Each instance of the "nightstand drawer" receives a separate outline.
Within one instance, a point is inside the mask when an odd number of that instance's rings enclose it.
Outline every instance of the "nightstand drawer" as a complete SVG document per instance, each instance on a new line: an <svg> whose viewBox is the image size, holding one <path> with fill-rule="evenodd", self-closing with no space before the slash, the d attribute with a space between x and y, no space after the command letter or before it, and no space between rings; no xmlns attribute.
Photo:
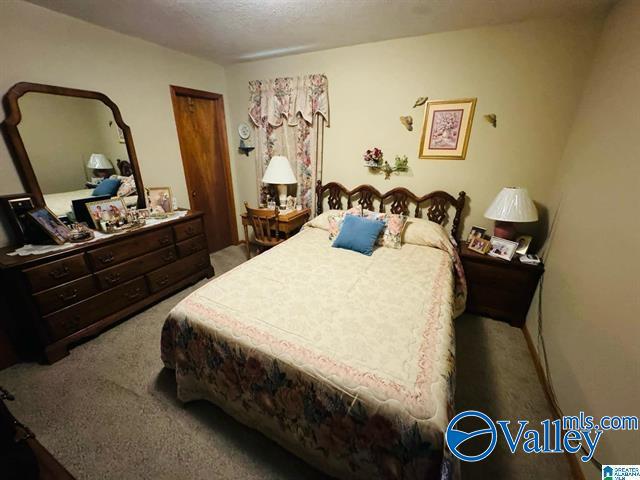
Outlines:
<svg viewBox="0 0 640 480"><path fill-rule="evenodd" d="M470 263L465 263L464 268L467 281L475 286L480 284L486 287L506 292L520 292L523 282L527 282L528 276L525 272L508 268L508 264L504 265L496 265L489 268L484 264Z"/></svg>

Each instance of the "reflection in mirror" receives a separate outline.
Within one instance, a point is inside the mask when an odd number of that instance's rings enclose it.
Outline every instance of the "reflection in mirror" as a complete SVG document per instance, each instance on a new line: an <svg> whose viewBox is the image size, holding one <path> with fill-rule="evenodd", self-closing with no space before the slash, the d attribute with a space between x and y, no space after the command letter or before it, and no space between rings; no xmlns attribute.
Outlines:
<svg viewBox="0 0 640 480"><path fill-rule="evenodd" d="M27 92L18 101L22 117L18 129L44 197L45 204L58 216L68 215L72 210L72 200L105 195L122 197L128 207L137 203L136 187L123 135L115 121L111 109L99 100L34 92Z"/></svg>

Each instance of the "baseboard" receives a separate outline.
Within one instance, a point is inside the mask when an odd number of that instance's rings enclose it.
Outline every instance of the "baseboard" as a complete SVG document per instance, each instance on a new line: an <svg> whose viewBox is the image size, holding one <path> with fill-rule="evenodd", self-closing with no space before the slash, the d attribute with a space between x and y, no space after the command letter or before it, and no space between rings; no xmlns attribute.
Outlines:
<svg viewBox="0 0 640 480"><path fill-rule="evenodd" d="M560 419L562 416L552 399L551 389L532 339L525 325L521 329L525 338L539 380L545 393L546 398L555 420L556 419ZM575 455L565 452L565 455L569 463L570 468L573 480L586 480L579 462Z"/></svg>

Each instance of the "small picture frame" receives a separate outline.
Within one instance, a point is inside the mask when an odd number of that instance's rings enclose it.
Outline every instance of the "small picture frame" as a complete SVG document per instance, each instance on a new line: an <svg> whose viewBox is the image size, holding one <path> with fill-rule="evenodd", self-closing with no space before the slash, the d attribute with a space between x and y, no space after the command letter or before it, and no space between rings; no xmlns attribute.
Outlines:
<svg viewBox="0 0 640 480"><path fill-rule="evenodd" d="M172 192L170 187L152 187L147 189L147 200L148 198L147 206L153 214L161 214L173 212L173 199Z"/></svg>
<svg viewBox="0 0 640 480"><path fill-rule="evenodd" d="M494 257L509 261L512 259L515 254L515 252L518 247L518 243L513 241L508 240L493 236L492 236L490 241L491 245L488 255Z"/></svg>
<svg viewBox="0 0 640 480"><path fill-rule="evenodd" d="M68 241L71 233L68 227L50 210L46 207L41 207L30 211L26 214L56 243L62 245Z"/></svg>
<svg viewBox="0 0 640 480"><path fill-rule="evenodd" d="M468 249L481 254L486 254L491 247L491 242L489 238L484 236L478 236L471 238L468 245Z"/></svg>
<svg viewBox="0 0 640 480"><path fill-rule="evenodd" d="M480 227L476 226L472 226L467 240L468 243L471 243L472 240L476 238L480 238L484 237L486 230L485 228Z"/></svg>
<svg viewBox="0 0 640 480"><path fill-rule="evenodd" d="M532 240L532 236L528 235L520 235L514 240L518 243L518 247L516 250L516 254L522 255L526 254L529 248L530 244Z"/></svg>
<svg viewBox="0 0 640 480"><path fill-rule="evenodd" d="M96 229L101 230L100 221L113 221L124 216L126 219L127 209L122 198L118 197L91 202L85 204L94 226Z"/></svg>

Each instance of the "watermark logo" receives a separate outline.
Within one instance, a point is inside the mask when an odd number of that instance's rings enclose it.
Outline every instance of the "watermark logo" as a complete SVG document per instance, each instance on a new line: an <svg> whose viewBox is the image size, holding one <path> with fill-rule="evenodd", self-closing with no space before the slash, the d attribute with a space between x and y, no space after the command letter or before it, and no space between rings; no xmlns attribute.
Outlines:
<svg viewBox="0 0 640 480"><path fill-rule="evenodd" d="M482 460L492 453L497 443L497 431L495 425L489 416L479 411L466 411L458 414L452 419L448 426L446 433L446 441L452 453L458 458L467 462L476 462ZM469 440L479 436L486 436L487 442L487 446L485 450L478 454L472 455L467 455L462 452L465 443ZM464 431L458 427L460 421L465 418L476 418L481 420L487 427L468 432Z"/></svg>
<svg viewBox="0 0 640 480"><path fill-rule="evenodd" d="M603 465L602 472L602 480L640 480L640 465Z"/></svg>
<svg viewBox="0 0 640 480"><path fill-rule="evenodd" d="M639 430L639 419L634 416L603 416L598 423L593 417L582 412L577 415L554 420L543 420L537 426L526 420L520 420L513 422L509 420L493 420L482 412L472 410L458 413L450 422L446 430L445 439L451 453L462 461L475 462L483 460L493 452L500 436L514 455L519 449L528 454L553 453L580 453L579 458L584 462L591 461L604 431ZM603 479L612 480L640 480L640 474L630 466L610 466L612 469L607 477L603 468ZM466 419L472 419L474 428L470 429L465 421L465 428L459 424ZM631 467L620 471L629 473L616 475L614 467ZM484 449L478 454L478 445ZM473 443L468 441L477 438Z"/></svg>

